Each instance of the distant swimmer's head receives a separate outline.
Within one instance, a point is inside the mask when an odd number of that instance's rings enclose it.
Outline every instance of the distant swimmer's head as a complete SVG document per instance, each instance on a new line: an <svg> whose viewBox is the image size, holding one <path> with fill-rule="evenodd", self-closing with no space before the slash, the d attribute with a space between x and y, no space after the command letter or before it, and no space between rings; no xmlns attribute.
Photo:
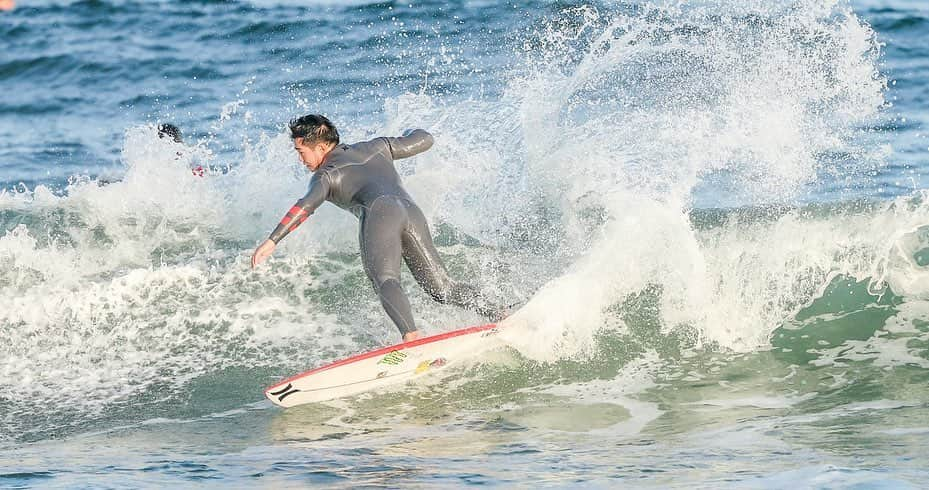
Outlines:
<svg viewBox="0 0 929 490"><path fill-rule="evenodd" d="M171 138L174 142L178 143L182 143L182 138L181 133L178 127L174 125L169 123L167 123L158 125L158 134L159 138Z"/></svg>
<svg viewBox="0 0 929 490"><path fill-rule="evenodd" d="M290 121L291 138L294 142L294 147L300 156L302 162L312 171L317 170L331 150L341 141L337 129L329 119L321 115L310 114Z"/></svg>
<svg viewBox="0 0 929 490"><path fill-rule="evenodd" d="M10 11L14 9L15 7L15 1L13 0L0 0L0 11Z"/></svg>

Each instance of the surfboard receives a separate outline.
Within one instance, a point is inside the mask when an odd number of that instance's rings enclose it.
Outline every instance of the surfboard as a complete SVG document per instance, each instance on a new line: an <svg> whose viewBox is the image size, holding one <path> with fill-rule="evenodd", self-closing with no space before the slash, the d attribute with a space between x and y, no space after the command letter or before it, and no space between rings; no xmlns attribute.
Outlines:
<svg viewBox="0 0 929 490"><path fill-rule="evenodd" d="M405 381L445 367L459 360L496 346L492 338L499 332L498 324L487 324L452 331L386 347L327 364L283 380L265 390L265 396L274 404L285 408L308 403L327 401L347 397Z"/></svg>

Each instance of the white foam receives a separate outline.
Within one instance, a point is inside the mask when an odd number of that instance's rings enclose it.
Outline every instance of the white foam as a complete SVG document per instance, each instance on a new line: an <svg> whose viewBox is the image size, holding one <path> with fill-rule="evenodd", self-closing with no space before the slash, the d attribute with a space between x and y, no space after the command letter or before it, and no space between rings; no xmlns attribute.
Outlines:
<svg viewBox="0 0 929 490"><path fill-rule="evenodd" d="M553 385L543 389L532 388L533 392L553 395L567 399L573 404L609 404L621 406L629 411L630 417L608 427L588 430L592 433L604 432L632 436L640 433L651 422L661 416L663 412L656 403L639 400L634 396L654 386L654 376L661 363L658 354L650 350L640 358L625 365L613 379Z"/></svg>
<svg viewBox="0 0 929 490"><path fill-rule="evenodd" d="M850 339L832 348L816 349L817 358L810 363L820 366L846 365L849 361L868 362L873 366L888 369L898 366L908 365L929 368L929 359L926 359L926 349L912 340L916 339L924 341L929 339L929 333L924 326L918 329L917 324L922 324L929 313L929 302L914 298L897 306L897 313L886 320L884 326L876 330L872 336L863 340Z"/></svg>
<svg viewBox="0 0 929 490"><path fill-rule="evenodd" d="M808 393L803 395L797 396L740 396L736 398L726 399L704 399L697 402L686 403L682 404L708 408L726 410L734 408L747 407L766 409L781 409L788 408L796 404L810 399L815 397L818 393Z"/></svg>
<svg viewBox="0 0 929 490"><path fill-rule="evenodd" d="M286 195L278 188L296 184L287 201L305 190L305 175L280 170L296 165L292 159L278 159L278 169L251 175L251 187L236 173L198 178L190 174L191 159L209 159L197 146L185 146L159 139L150 125L127 130L123 154L126 170L123 180L102 186L88 179L76 179L61 196L45 188L0 194L0 208L21 213L25 221L0 239L0 325L5 333L0 340L0 398L17 403L17 408L4 414L0 423L17 424L36 406L88 413L125 401L159 385L159 397L169 397L195 377L227 367L306 366L339 349L359 349L338 317L321 309L302 291L321 287L324 281L340 282L344 266L310 254L295 260L284 246L277 263L257 271L248 270L251 245L268 232L290 205L263 204L249 197L263 188L269 196ZM328 272L320 277L309 273L314 263L325 265ZM270 160L280 147L269 143ZM244 250L235 245L244 236L247 241ZM276 216L262 220L255 211Z"/></svg>

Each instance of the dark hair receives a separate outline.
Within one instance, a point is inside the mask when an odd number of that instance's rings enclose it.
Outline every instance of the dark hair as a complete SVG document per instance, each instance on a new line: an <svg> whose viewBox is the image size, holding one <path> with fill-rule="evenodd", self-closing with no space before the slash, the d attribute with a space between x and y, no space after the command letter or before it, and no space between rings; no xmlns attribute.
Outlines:
<svg viewBox="0 0 929 490"><path fill-rule="evenodd" d="M338 132L336 128L332 122L324 116L315 114L310 114L292 120L289 125L292 139L303 138L306 145L313 145L322 142L327 143L338 144L340 140Z"/></svg>
<svg viewBox="0 0 929 490"><path fill-rule="evenodd" d="M169 123L165 123L158 126L158 134L159 138L163 138L168 137L172 138L176 143L181 143L182 141L181 133L178 127L174 125Z"/></svg>

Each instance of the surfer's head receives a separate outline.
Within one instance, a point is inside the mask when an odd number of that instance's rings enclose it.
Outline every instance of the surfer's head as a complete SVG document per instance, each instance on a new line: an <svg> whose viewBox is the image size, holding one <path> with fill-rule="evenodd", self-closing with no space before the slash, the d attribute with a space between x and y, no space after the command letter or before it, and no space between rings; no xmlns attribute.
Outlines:
<svg viewBox="0 0 929 490"><path fill-rule="evenodd" d="M178 127L172 124L168 123L158 125L158 134L159 138L170 138L177 143L181 143L182 141L181 133Z"/></svg>
<svg viewBox="0 0 929 490"><path fill-rule="evenodd" d="M291 138L294 142L294 147L303 162L310 170L314 171L322 164L327 154L340 142L338 131L332 122L323 115L310 114L290 121Z"/></svg>

